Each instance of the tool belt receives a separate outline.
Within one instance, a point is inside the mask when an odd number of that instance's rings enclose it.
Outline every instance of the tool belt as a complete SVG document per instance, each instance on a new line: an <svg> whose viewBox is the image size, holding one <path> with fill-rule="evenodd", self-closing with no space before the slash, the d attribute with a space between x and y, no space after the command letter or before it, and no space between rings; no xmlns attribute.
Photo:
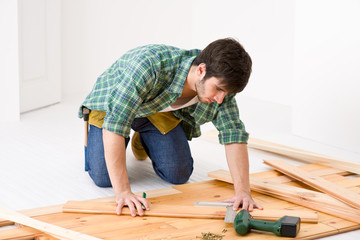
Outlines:
<svg viewBox="0 0 360 240"><path fill-rule="evenodd" d="M159 112L148 116L147 117L152 124L164 135L166 134L177 126L181 121L181 119L179 119L172 114L172 112ZM106 112L92 110L89 115L89 121L88 119L89 124L93 125L101 129L106 115Z"/></svg>

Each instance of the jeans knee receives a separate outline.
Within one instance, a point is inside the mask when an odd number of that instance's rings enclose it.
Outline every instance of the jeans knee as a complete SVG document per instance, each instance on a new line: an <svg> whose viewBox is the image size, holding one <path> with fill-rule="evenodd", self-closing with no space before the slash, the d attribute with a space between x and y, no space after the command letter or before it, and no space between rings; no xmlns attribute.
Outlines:
<svg viewBox="0 0 360 240"><path fill-rule="evenodd" d="M172 184L182 184L186 183L189 179L193 171L193 167L192 160L191 162L185 163L181 163L174 165L170 166L168 165L157 167L154 166L155 171L157 174L159 176L164 180Z"/></svg>
<svg viewBox="0 0 360 240"><path fill-rule="evenodd" d="M104 188L106 187L110 187L112 186L111 183L110 179L108 175L96 175L91 173L91 171L89 171L89 175L95 184L96 186Z"/></svg>
<svg viewBox="0 0 360 240"><path fill-rule="evenodd" d="M185 184L189 179L192 173L192 171L190 171L186 174L182 174L177 176L173 175L172 175L168 177L168 181L169 183L178 185L179 184Z"/></svg>

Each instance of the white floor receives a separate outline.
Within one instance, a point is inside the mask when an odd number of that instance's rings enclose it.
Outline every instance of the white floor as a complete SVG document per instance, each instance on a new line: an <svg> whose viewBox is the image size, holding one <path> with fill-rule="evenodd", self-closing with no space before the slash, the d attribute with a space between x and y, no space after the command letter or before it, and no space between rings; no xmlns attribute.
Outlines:
<svg viewBox="0 0 360 240"><path fill-rule="evenodd" d="M83 121L77 118L77 112L83 97L65 97L62 103L21 115L21 122L0 124L0 205L14 210L27 209L64 203L69 200L83 200L114 195L111 188L99 188L94 185L84 170L83 149ZM243 98L239 105L241 117L252 137L259 138L347 160L360 162L360 154L329 146L309 140L294 136L290 134L290 109L286 107L254 100L249 98ZM193 174L189 182L208 180L207 172L227 168L223 146L199 137L190 142L195 164ZM153 171L150 160L138 161L133 157L129 146L127 152L128 170L133 191L137 192L168 187L172 185L160 180ZM271 154L249 149L251 173L270 169L261 163L263 158L272 157ZM325 238L323 239L360 239L360 230L350 232ZM212 124L203 126L204 131L213 129Z"/></svg>

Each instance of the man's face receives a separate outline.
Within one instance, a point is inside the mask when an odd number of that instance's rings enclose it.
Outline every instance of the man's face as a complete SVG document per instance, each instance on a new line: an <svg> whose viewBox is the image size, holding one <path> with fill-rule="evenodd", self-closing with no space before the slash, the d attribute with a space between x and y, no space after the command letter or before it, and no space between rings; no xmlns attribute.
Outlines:
<svg viewBox="0 0 360 240"><path fill-rule="evenodd" d="M207 103L217 102L217 103L221 104L223 100L227 93L223 87L220 83L221 82L218 78L214 77L211 77L205 80L204 79L204 78L200 80L195 84L196 91L200 102Z"/></svg>

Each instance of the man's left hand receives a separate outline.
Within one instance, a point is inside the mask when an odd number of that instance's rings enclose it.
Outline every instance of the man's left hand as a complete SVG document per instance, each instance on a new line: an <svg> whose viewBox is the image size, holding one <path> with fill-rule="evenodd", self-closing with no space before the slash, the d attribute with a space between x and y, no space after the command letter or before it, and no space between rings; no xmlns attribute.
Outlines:
<svg viewBox="0 0 360 240"><path fill-rule="evenodd" d="M231 203L233 203L233 210L237 211L241 204L242 205L242 209L245 209L251 212L255 208L259 208L257 209L263 210L263 207L252 199L251 194L247 193L240 193L229 199L227 199L220 202Z"/></svg>

